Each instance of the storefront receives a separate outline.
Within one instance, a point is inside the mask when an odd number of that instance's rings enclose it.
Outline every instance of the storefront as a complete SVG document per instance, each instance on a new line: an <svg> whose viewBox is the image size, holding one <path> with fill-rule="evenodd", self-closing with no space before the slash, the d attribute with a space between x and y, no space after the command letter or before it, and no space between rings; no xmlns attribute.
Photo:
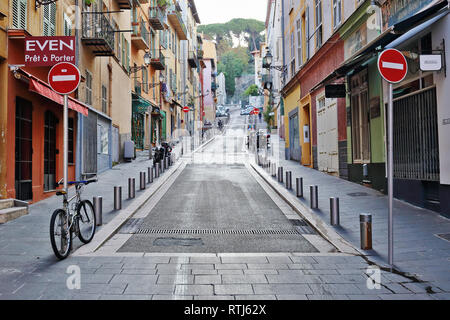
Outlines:
<svg viewBox="0 0 450 320"><path fill-rule="evenodd" d="M7 156L7 197L20 200L36 202L46 198L52 196L59 187L58 182L63 176L63 100L62 96L53 92L48 84L40 79L46 72L41 70L33 74L18 67L10 72L8 82L8 132L13 133L7 136L8 149L16 152L9 152ZM85 116L89 115L88 107L73 98L69 98L69 123L68 142L69 180L74 180L75 176L77 124L78 112Z"/></svg>

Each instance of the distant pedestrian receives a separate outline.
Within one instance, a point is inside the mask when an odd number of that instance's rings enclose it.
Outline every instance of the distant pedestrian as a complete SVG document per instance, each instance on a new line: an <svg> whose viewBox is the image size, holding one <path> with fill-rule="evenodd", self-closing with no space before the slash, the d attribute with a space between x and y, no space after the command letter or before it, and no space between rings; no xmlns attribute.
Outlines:
<svg viewBox="0 0 450 320"><path fill-rule="evenodd" d="M260 124L262 121L262 114L260 111L258 115L259 119Z"/></svg>

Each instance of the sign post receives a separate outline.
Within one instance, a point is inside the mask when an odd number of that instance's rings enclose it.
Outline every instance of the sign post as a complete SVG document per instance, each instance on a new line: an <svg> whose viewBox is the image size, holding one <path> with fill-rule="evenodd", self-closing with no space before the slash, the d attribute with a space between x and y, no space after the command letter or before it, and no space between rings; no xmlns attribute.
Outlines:
<svg viewBox="0 0 450 320"><path fill-rule="evenodd" d="M394 250L393 239L393 188L394 184L393 179L394 172L393 145L394 134L393 133L394 122L393 103L393 84L401 82L406 76L408 71L408 67L406 59L402 53L395 49L387 49L381 53L378 59L378 68L381 75L388 83L388 145L387 173L388 183L388 212L389 216L388 221L388 259L392 271L393 265L393 254Z"/></svg>
<svg viewBox="0 0 450 320"><path fill-rule="evenodd" d="M78 88L81 78L79 69L75 65L65 62L56 64L52 67L48 75L48 82L53 90L58 93L63 95L64 99L63 120L63 135L64 143L63 147L64 151L63 158L63 171L64 191L68 193L68 95L73 92Z"/></svg>

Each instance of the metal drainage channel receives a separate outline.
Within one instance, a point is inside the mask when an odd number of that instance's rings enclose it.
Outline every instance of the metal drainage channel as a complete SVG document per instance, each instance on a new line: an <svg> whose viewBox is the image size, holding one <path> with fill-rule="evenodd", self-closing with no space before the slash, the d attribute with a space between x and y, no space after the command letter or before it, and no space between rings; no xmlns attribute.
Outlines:
<svg viewBox="0 0 450 320"><path fill-rule="evenodd" d="M306 221L297 219L293 220L289 220L295 229L255 229L241 230L235 229L231 230L213 229L181 229L177 230L171 229L153 229L139 228L143 221L143 219L131 219L120 229L119 234L153 234L196 235L203 235L207 234L220 235L293 235L312 234L316 234L316 232Z"/></svg>

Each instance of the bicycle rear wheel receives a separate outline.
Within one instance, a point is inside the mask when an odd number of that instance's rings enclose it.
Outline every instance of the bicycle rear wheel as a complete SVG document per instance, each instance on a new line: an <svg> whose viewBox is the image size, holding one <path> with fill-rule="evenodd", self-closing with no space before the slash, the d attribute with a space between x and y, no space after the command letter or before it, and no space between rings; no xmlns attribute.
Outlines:
<svg viewBox="0 0 450 320"><path fill-rule="evenodd" d="M69 254L71 250L72 244L72 234L69 228L70 221L68 216L66 212L61 209L57 209L52 215L50 223L50 238L53 251L57 258L61 260L65 259Z"/></svg>
<svg viewBox="0 0 450 320"><path fill-rule="evenodd" d="M79 233L79 239L85 244L91 242L94 236L96 227L96 219L93 204L88 200L83 200L78 204L77 209L78 216L77 221Z"/></svg>

